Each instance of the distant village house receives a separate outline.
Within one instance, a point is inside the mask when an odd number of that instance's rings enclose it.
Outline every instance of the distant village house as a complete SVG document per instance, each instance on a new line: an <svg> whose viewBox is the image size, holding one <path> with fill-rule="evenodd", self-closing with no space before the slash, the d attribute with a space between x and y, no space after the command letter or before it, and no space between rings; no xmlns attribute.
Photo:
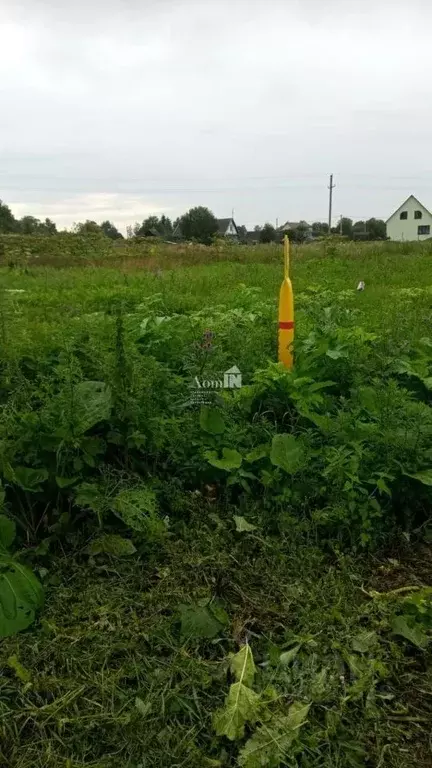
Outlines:
<svg viewBox="0 0 432 768"><path fill-rule="evenodd" d="M386 222L387 236L390 240L399 241L404 241L425 240L431 237L432 233L432 214L414 195L410 195L407 199L389 218Z"/></svg>
<svg viewBox="0 0 432 768"><path fill-rule="evenodd" d="M231 238L238 239L239 236L238 229L233 218L227 218L223 219L218 219L218 235L221 237L226 237Z"/></svg>
<svg viewBox="0 0 432 768"><path fill-rule="evenodd" d="M239 235L237 225L232 217L228 218L217 219L218 226L217 237L225 237L236 241L239 239ZM182 238L181 225L180 221L175 228L173 234L173 238Z"/></svg>
<svg viewBox="0 0 432 768"><path fill-rule="evenodd" d="M303 234L304 240L309 240L313 239L312 225L303 220L298 222L286 221L282 226L278 227L277 232L282 235L291 232L295 233L299 229L303 230Z"/></svg>

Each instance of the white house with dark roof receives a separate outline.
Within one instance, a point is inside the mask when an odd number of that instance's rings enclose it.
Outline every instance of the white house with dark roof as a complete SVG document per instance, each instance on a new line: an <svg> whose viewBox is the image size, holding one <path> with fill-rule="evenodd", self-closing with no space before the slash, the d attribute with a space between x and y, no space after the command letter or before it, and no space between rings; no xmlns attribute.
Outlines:
<svg viewBox="0 0 432 768"><path fill-rule="evenodd" d="M224 219L217 219L218 225L218 232L219 236L224 237L238 238L238 232L237 227L233 218L226 218Z"/></svg>
<svg viewBox="0 0 432 768"><path fill-rule="evenodd" d="M222 219L217 219L218 228L217 237L225 237L233 239L238 239L238 231L237 226L233 218L226 218ZM173 238L182 238L181 225L180 221L176 226L173 233Z"/></svg>
<svg viewBox="0 0 432 768"><path fill-rule="evenodd" d="M298 222L286 221L283 225L278 227L277 232L283 234L283 233L297 230L299 228L303 228L305 233L305 239L308 240L312 239L312 226L307 222L303 220Z"/></svg>
<svg viewBox="0 0 432 768"><path fill-rule="evenodd" d="M387 231L387 235L390 240L399 241L407 241L424 240L432 237L432 215L428 209L414 196L410 195L407 199L389 218L386 222Z"/></svg>

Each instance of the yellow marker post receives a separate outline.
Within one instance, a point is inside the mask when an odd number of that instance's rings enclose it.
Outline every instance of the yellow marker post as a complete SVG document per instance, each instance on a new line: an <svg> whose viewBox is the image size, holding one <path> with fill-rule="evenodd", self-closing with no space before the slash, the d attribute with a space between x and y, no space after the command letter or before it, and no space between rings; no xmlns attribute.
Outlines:
<svg viewBox="0 0 432 768"><path fill-rule="evenodd" d="M289 276L289 244L288 235L284 236L284 279L281 286L279 304L278 360L283 363L286 368L291 369L293 365L294 320L294 305L292 285Z"/></svg>

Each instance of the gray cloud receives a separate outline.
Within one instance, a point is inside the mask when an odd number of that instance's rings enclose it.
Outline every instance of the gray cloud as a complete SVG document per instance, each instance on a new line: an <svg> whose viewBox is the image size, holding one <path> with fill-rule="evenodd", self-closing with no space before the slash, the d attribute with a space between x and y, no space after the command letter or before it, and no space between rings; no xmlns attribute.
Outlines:
<svg viewBox="0 0 432 768"><path fill-rule="evenodd" d="M374 215L386 217L407 193L414 192L428 205L432 202L428 134L432 112L429 33L432 12L425 0L411 3L331 2L266 0L210 0L206 3L182 0L87 2L20 0L12 6L0 0L3 24L0 30L2 129L0 135L0 195L18 212L52 216L65 226L82 217L111 218L123 226L154 211L176 215L192 204L207 204L221 217L235 209L237 221L251 224L269 219L326 219L328 173L336 173L334 213L362 217Z"/></svg>

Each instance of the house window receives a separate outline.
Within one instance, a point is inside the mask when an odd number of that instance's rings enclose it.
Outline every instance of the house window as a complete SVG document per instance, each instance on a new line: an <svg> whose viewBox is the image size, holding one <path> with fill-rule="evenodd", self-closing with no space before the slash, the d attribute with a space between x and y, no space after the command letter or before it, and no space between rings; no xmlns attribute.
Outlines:
<svg viewBox="0 0 432 768"><path fill-rule="evenodd" d="M408 218L408 214L407 211L404 211L400 213L400 219L402 220L406 220Z"/></svg>
<svg viewBox="0 0 432 768"><path fill-rule="evenodd" d="M419 225L418 228L418 235L430 235L430 225Z"/></svg>
<svg viewBox="0 0 432 768"><path fill-rule="evenodd" d="M414 213L414 219L422 219L422 212L419 210L415 210Z"/></svg>

